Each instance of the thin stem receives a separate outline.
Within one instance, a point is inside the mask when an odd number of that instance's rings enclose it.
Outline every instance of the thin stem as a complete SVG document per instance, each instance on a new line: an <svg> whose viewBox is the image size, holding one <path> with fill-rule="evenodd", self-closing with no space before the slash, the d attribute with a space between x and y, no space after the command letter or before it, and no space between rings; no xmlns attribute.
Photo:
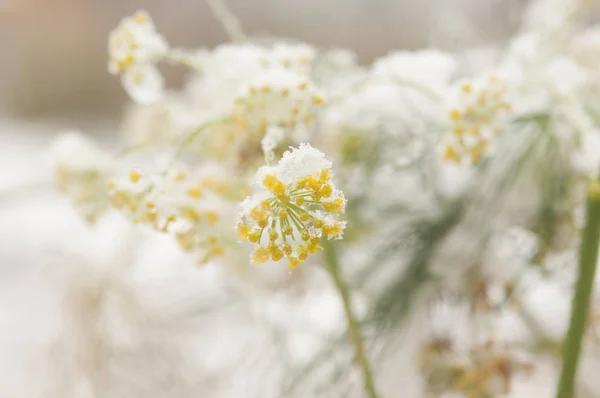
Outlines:
<svg viewBox="0 0 600 398"><path fill-rule="evenodd" d="M214 16L222 25L232 42L240 42L247 41L247 38L242 29L239 20L233 12L227 8L223 0L206 0L206 2Z"/></svg>
<svg viewBox="0 0 600 398"><path fill-rule="evenodd" d="M354 348L357 363L361 368L363 376L364 390L369 398L377 398L377 396L372 373L364 345L363 339L360 332L360 328L352 309L351 303L350 290L347 284L343 280L339 271L337 256L335 245L326 240L323 242L324 252L324 258L325 266L332 278L336 288L338 291L342 300L347 322L348 335Z"/></svg>
<svg viewBox="0 0 600 398"><path fill-rule="evenodd" d="M203 70L202 65L194 60L194 55L186 50L178 49L172 49L164 56L164 60L171 63L171 64L183 66L200 73L204 71Z"/></svg>
<svg viewBox="0 0 600 398"><path fill-rule="evenodd" d="M189 133L183 137L183 138L176 147L169 163L169 168L171 168L175 162L182 154L193 141L195 140L208 128L228 123L230 121L226 118L207 122L199 126Z"/></svg>
<svg viewBox="0 0 600 398"><path fill-rule="evenodd" d="M115 155L116 158L124 158L130 155L141 151L148 148L152 145L151 142L144 142L142 143L137 144L127 147L126 147L118 151Z"/></svg>
<svg viewBox="0 0 600 398"><path fill-rule="evenodd" d="M579 273L575 288L572 304L570 325L563 346L563 362L561 375L558 387L557 398L574 398L577 371L581 348L588 317L595 275L598 250L600 239L600 182L594 180L589 183L586 208L586 221L580 246L579 267Z"/></svg>

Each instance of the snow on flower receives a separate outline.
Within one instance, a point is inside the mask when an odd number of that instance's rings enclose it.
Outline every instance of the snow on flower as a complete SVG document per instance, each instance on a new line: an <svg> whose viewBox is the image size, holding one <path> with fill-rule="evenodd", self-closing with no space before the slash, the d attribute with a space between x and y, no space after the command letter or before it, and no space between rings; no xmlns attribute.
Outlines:
<svg viewBox="0 0 600 398"><path fill-rule="evenodd" d="M490 151L496 137L504 131L504 124L513 110L507 98L507 85L499 78L494 75L490 75L481 79L461 83L457 89L456 101L450 107L448 114L452 133L448 135L447 142L444 148L444 160L458 164L477 165L486 154Z"/></svg>
<svg viewBox="0 0 600 398"><path fill-rule="evenodd" d="M136 169L131 170L127 176L111 179L108 183L111 202L114 207L122 211L133 221L148 225L157 231L170 234L175 238L183 250L194 253L200 265L211 259L222 257L225 249L222 241L227 241L230 229L228 222L234 223L230 216L234 210L239 188L227 173L217 165L206 165L192 172L181 166L171 168L167 174L147 175Z"/></svg>
<svg viewBox="0 0 600 398"><path fill-rule="evenodd" d="M145 11L138 11L133 16L123 19L116 29L110 34L108 51L109 55L109 72L116 75L121 73L123 85L134 101L141 103L153 103L161 97L163 88L163 80L154 63L159 61L167 54L168 46L163 37L156 32L153 22Z"/></svg>
<svg viewBox="0 0 600 398"><path fill-rule="evenodd" d="M505 394L510 388L512 379L516 376L530 373L533 368L531 358L513 342L491 338L485 334L481 323L467 302L462 302L447 298L435 302L429 314L428 333L423 345L421 356L421 367L427 377L438 380L439 385L433 383L428 386L430 393L439 394L445 391L451 391L469 396L479 396Z"/></svg>
<svg viewBox="0 0 600 398"><path fill-rule="evenodd" d="M258 264L270 260L279 261L286 257L292 269L306 259L309 254L316 253L320 248L321 238L340 239L346 224L340 220L340 214L344 212L346 201L342 193L335 186L331 180L331 164L321 152L307 144L301 144L299 147L286 152L277 166L262 166L257 173L260 190L242 202L240 217L237 227L239 237L255 244L255 250L251 259Z"/></svg>
<svg viewBox="0 0 600 398"><path fill-rule="evenodd" d="M283 69L272 69L243 87L238 95L234 100L233 116L236 123L252 132L262 135L269 126L278 126L284 128L293 129L300 125L309 125L314 121L317 111L326 100L320 90L307 79L293 72Z"/></svg>

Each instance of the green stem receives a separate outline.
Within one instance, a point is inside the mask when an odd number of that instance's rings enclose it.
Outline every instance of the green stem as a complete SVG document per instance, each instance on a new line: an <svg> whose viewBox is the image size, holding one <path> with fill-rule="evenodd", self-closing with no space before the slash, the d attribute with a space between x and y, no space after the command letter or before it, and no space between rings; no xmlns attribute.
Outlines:
<svg viewBox="0 0 600 398"><path fill-rule="evenodd" d="M572 304L570 325L563 346L563 362L561 375L558 387L557 398L574 398L578 363L589 311L595 275L598 250L600 239L600 183L596 180L589 183L586 208L586 220L580 247L579 266L579 273L575 288Z"/></svg>
<svg viewBox="0 0 600 398"><path fill-rule="evenodd" d="M193 54L186 51L188 50L182 50L178 49L176 50L172 49L164 56L163 60L175 65L186 67L194 71L199 73L203 72L202 66L198 62L194 62Z"/></svg>
<svg viewBox="0 0 600 398"><path fill-rule="evenodd" d="M348 334L351 342L354 347L356 360L361 368L363 376L364 390L369 398L377 398L377 396L372 373L364 345L363 339L360 332L360 328L352 309L351 303L350 290L347 284L343 280L340 274L339 269L335 245L325 239L323 242L324 252L324 260L326 269L330 274L342 300L347 323Z"/></svg>
<svg viewBox="0 0 600 398"><path fill-rule="evenodd" d="M186 135L176 147L169 164L169 168L172 167L175 162L182 154L188 146L204 132L208 128L216 126L221 124L225 124L230 121L226 118L206 122L195 129Z"/></svg>

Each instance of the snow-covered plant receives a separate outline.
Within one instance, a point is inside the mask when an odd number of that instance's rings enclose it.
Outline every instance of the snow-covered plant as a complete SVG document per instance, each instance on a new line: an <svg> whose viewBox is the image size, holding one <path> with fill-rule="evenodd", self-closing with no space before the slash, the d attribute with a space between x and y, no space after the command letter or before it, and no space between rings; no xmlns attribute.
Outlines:
<svg viewBox="0 0 600 398"><path fill-rule="evenodd" d="M584 396L600 395L600 383L588 375L598 370L600 290L594 283L600 227L600 31L584 19L594 4L585 0L536 0L523 15L521 26L513 38L476 58L477 48L450 54L436 49L391 52L368 65L360 65L351 51L319 49L308 44L280 40L264 45L245 36L234 16L217 0L208 2L233 39L213 49L188 50L170 47L143 10L123 20L109 38L109 72L121 76L123 86L136 104L127 114L123 135L125 150L110 156L81 135L70 132L56 141L57 184L91 223L113 208L150 236L165 235L202 268L217 267L247 305L255 310L248 324L272 326L284 343L258 341L272 375L258 379L260 397L316 396L421 397L550 397L560 379L559 398L573 397L579 361L578 391ZM190 69L190 78L182 90L166 90L156 64L163 61ZM214 396L252 397L253 391L227 395L227 381L237 364L222 367ZM290 299L299 290L323 298L305 307ZM303 334L302 323L322 332L321 336ZM336 292L332 309L324 298ZM220 344L237 339L228 335Z"/></svg>

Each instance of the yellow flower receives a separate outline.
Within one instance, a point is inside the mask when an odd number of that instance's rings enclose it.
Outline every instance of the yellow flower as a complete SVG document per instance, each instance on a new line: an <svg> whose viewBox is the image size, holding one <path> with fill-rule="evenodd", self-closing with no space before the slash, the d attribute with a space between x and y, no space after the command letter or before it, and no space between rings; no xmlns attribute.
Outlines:
<svg viewBox="0 0 600 398"><path fill-rule="evenodd" d="M259 169L260 182L268 194L268 198L259 200L252 197L246 199L242 205L241 225L247 225L252 230L243 237L257 246L252 258L254 262L266 261L267 256L261 249L268 250L270 260L277 261L287 258L292 268L305 260L308 254L316 253L320 248L321 239L341 238L345 223L339 221L340 214L344 211L346 202L342 193L336 189L331 180L330 162L326 161L322 153L307 145L286 153L277 167L268 167L269 173L263 173ZM318 164L320 168L314 168L304 175L298 175L291 178L280 172L291 161L295 160L295 156L311 165ZM302 170L303 164L288 168L294 170ZM314 156L312 160L306 161L306 156Z"/></svg>

